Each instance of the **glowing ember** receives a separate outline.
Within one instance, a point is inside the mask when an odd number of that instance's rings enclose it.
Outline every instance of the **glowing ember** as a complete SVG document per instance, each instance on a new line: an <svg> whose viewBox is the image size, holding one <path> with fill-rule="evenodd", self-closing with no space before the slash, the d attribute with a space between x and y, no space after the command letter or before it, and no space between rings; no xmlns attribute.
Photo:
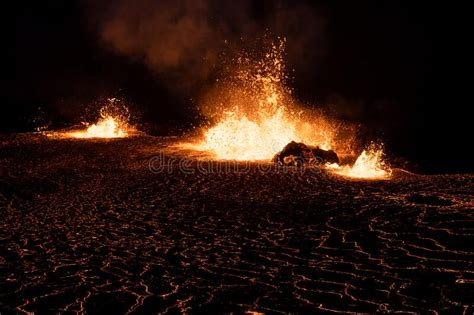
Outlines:
<svg viewBox="0 0 474 315"><path fill-rule="evenodd" d="M286 77L284 71L283 54L285 41L283 39L279 45L272 45L272 49L259 62L252 62L250 58L241 58L237 59L240 69L227 86L220 86L219 96L225 95L225 100L220 102L221 107L226 109L217 108L224 114L218 117L218 122L204 132L202 140L197 144L190 146L194 149L211 153L215 158L231 160L269 160L288 143L292 141L302 142L312 145L316 145L328 150L333 142L334 128L320 116L308 117L308 114L297 108L291 96L291 92L284 84ZM211 101L215 111L214 103L219 103L215 96Z"/></svg>
<svg viewBox="0 0 474 315"><path fill-rule="evenodd" d="M100 113L100 118L97 123L91 125L85 130L74 131L66 133L66 136L77 138L119 138L126 137L134 130L128 124L128 111L126 108L122 108L120 113L117 112L117 108L113 106L116 99L112 98L108 100L109 104L101 108Z"/></svg>
<svg viewBox="0 0 474 315"><path fill-rule="evenodd" d="M391 177L391 170L386 164L382 158L383 152L381 148L377 148L373 145L362 152L355 162L352 166L344 165L346 166L340 166L336 164L327 165L331 169L336 173L344 176L356 178L375 179L385 179Z"/></svg>

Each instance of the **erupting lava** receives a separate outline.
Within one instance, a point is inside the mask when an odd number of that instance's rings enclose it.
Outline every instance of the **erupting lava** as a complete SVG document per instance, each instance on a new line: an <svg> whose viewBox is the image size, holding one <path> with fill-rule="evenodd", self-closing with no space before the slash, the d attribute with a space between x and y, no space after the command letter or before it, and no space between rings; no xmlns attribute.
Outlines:
<svg viewBox="0 0 474 315"><path fill-rule="evenodd" d="M283 54L285 41L281 40L279 45L272 45L272 49L259 61L253 62L251 58L240 57L237 61L240 71L224 86L219 86L221 94L225 94L225 100L221 102L223 115L219 116L219 121L205 131L202 140L198 143L190 146L194 149L209 152L217 159L234 160L269 160L289 142L294 141L317 145L322 148L327 149L331 148L336 129L320 116L312 115L311 117L296 106L291 96L291 92L284 83L286 77L284 69ZM213 102L219 103L214 98Z"/></svg>
<svg viewBox="0 0 474 315"><path fill-rule="evenodd" d="M202 150L207 150L213 153L218 159L239 160L269 160L283 147L292 140L304 141L298 133L298 126L289 119L288 115L283 108L269 108L269 111L260 111L255 114L256 117L250 117L240 112L237 107L234 111L225 112L225 118L213 127L208 129L205 133L204 140L198 147Z"/></svg>
<svg viewBox="0 0 474 315"><path fill-rule="evenodd" d="M350 149L354 134L344 135L342 124L337 127L324 116L312 113L297 106L291 91L285 83L287 77L284 70L283 56L285 41L281 40L279 45L272 44L272 49L256 62L252 58L244 57L237 59L237 75L230 76L225 82L217 85L217 92L210 95L209 100L211 113L223 113L213 119L218 121L204 130L202 138L198 143L188 144L181 144L180 146L210 153L214 158L222 160L264 160L269 161L284 147L292 141L299 142L326 150L332 149L341 154L353 154ZM391 172L382 159L382 150L373 145L359 156L353 166L333 164L327 166L332 172L349 177L379 179L388 178Z"/></svg>
<svg viewBox="0 0 474 315"><path fill-rule="evenodd" d="M331 164L327 167L332 170L337 174L345 176L354 178L375 179L385 179L390 177L391 173L391 169L386 164L382 158L383 152L381 148L377 148L375 145L371 145L370 147L362 152L352 166L346 165L341 166L337 164Z"/></svg>
<svg viewBox="0 0 474 315"><path fill-rule="evenodd" d="M93 124L83 131L77 131L69 133L72 137L81 138L115 138L126 137L128 133L125 128L120 127L119 123L114 117L110 116L106 116L101 118L96 124Z"/></svg>
<svg viewBox="0 0 474 315"><path fill-rule="evenodd" d="M120 138L127 137L134 130L128 123L128 111L125 107L119 113L113 105L116 99L112 98L108 100L110 104L101 108L100 113L100 118L97 123L90 125L84 130L74 131L66 133L67 136L77 138Z"/></svg>

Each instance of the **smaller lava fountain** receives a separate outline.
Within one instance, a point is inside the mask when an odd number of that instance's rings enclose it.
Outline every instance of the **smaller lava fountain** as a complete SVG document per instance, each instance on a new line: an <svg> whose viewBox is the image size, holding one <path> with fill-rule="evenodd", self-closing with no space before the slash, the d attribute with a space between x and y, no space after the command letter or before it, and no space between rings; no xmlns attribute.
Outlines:
<svg viewBox="0 0 474 315"><path fill-rule="evenodd" d="M129 125L129 111L125 106L119 107L115 106L116 98L109 98L109 104L102 107L99 113L101 118L94 124L89 125L87 129L68 132L63 135L68 137L79 138L122 138L130 136L132 133L136 132L136 129ZM87 123L82 123L87 126Z"/></svg>
<svg viewBox="0 0 474 315"><path fill-rule="evenodd" d="M386 179L390 178L392 172L390 168L383 159L383 149L374 145L370 145L367 149L362 152L352 166L347 165L331 164L327 165L327 167L337 174L352 178L371 179Z"/></svg>
<svg viewBox="0 0 474 315"><path fill-rule="evenodd" d="M95 124L90 125L86 130L82 131L78 131L70 132L69 135L76 138L119 138L128 136L128 132L121 124L117 119L111 116L104 116Z"/></svg>

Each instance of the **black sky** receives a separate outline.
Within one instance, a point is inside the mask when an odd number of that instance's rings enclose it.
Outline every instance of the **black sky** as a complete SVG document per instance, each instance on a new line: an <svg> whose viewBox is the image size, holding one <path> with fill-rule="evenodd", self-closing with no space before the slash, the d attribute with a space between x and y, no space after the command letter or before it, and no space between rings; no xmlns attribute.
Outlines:
<svg viewBox="0 0 474 315"><path fill-rule="evenodd" d="M278 30L268 29L288 37L288 69L294 69L291 82L297 96L303 101L321 106L336 116L365 126L367 133L383 139L392 152L420 165L426 172L444 172L473 171L472 159L466 152L472 143L469 111L470 99L463 97L469 93L469 82L458 76L456 72L467 69L463 48L469 32L463 24L463 9L442 4L436 5L414 1L280 1L255 1L246 7L245 16L263 29L277 24L267 22L277 10L283 10L299 23L278 26ZM13 51L15 68L14 87L7 92L7 100L1 104L1 132L29 131L40 106L45 120L53 120L53 127L77 122L84 107L100 98L117 95L127 98L140 111L145 122L157 125L169 123L186 126L195 122L196 114L193 103L195 88L179 94L170 84L165 73L153 69L140 60L117 52L105 45L97 28L104 16L100 11L108 6L93 5L88 1L68 1L51 0L23 2L15 8L15 40ZM223 20L235 9L229 2L229 6L221 5ZM300 11L292 9L301 7L308 8L299 22ZM239 27L232 31L238 35Z"/></svg>

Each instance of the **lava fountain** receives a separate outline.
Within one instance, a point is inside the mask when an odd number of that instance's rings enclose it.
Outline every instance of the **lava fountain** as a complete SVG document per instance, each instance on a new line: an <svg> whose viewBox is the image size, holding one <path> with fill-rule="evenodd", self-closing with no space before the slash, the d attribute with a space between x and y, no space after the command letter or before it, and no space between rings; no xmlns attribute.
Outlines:
<svg viewBox="0 0 474 315"><path fill-rule="evenodd" d="M331 164L327 166L335 173L347 177L365 179L386 179L390 178L392 172L390 167L386 163L383 158L383 152L382 148L372 144L360 154L352 166L346 165Z"/></svg>
<svg viewBox="0 0 474 315"><path fill-rule="evenodd" d="M283 60L285 40L281 40L278 44L272 44L270 51L258 59L244 55L236 60L237 70L222 83L216 84L215 91L208 96L202 107L208 108L214 119L213 124L204 129L200 139L193 143L178 144L182 148L191 149L208 153L214 158L220 160L255 161L269 161L291 141L299 142L325 150L334 150L340 154L351 155L355 132L340 122L331 121L323 115L299 106L292 95L292 91L286 83L287 77ZM353 166L333 164L327 167L330 171L346 177L380 179L390 177L391 171L382 159L383 151L372 146L360 154Z"/></svg>
<svg viewBox="0 0 474 315"><path fill-rule="evenodd" d="M317 145L323 148L331 148L336 129L321 116L305 112L296 106L289 89L285 84L286 77L284 69L283 56L285 41L281 40L278 45L273 44L270 51L255 63L252 58L241 57L237 59L238 71L223 85L219 85L221 99L223 94L225 100L216 106L218 102L216 96L212 100L212 106L215 111L217 106L221 114L216 122L210 127L205 129L199 143L187 144L187 148L208 152L215 158L223 160L269 160L291 140Z"/></svg>
<svg viewBox="0 0 474 315"><path fill-rule="evenodd" d="M88 127L86 129L82 130L73 131L65 133L65 136L76 138L123 138L128 136L136 130L128 124L129 114L127 107L123 107L119 109L113 104L118 100L114 98L109 98L109 104L102 107L99 113L100 117L96 123L88 125L87 123L82 123Z"/></svg>

